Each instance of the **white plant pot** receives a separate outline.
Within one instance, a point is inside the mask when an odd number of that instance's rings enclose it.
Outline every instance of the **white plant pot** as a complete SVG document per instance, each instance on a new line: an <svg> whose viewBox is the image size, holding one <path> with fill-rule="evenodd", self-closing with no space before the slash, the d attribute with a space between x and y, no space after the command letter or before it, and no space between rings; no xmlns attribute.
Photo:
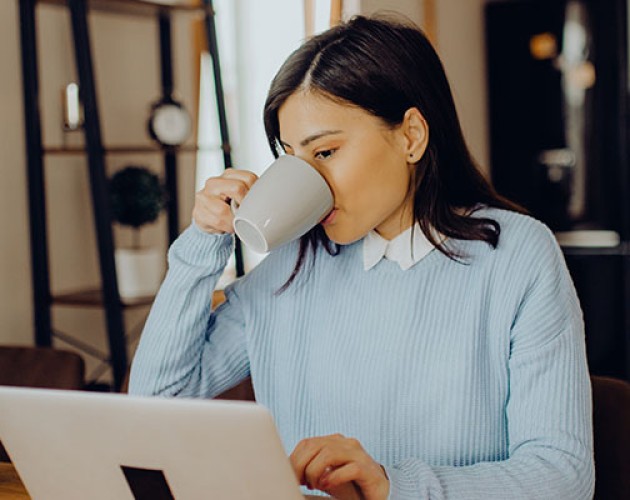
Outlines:
<svg viewBox="0 0 630 500"><path fill-rule="evenodd" d="M165 257L161 251L153 248L147 249L116 249L115 254L115 260L119 292L119 294L122 300L154 295L157 291L164 276L165 262Z"/></svg>

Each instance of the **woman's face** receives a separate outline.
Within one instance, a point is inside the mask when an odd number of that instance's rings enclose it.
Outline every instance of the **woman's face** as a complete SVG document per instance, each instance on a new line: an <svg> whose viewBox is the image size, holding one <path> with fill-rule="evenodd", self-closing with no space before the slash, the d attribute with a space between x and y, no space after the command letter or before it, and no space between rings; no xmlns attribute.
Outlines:
<svg viewBox="0 0 630 500"><path fill-rule="evenodd" d="M290 96L279 110L280 140L287 154L296 155L316 168L329 184L334 197L334 210L321 222L327 235L335 243L346 244L359 240L373 228L386 239L391 239L410 226L413 222L412 199L408 194L412 168L408 156L417 150L417 145L406 129L405 122L393 129L378 118L360 108L335 102L317 93L298 91Z"/></svg>

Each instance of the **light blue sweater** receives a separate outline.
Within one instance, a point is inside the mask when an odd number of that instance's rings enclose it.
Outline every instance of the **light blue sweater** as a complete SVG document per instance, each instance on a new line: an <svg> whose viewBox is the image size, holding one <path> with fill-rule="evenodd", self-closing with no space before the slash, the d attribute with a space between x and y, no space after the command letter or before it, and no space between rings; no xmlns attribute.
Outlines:
<svg viewBox="0 0 630 500"><path fill-rule="evenodd" d="M586 360L582 312L560 250L551 232L543 224L527 216L496 209L482 209L474 215L494 218L502 228L498 247L494 249L484 242L451 240L447 244L469 256L465 264L452 261L436 249L408 271L402 271L396 263L383 260L368 272L363 269L361 241L344 247L335 258L321 249L284 293L275 294L291 274L297 255L297 242L271 253L261 264L226 290L227 301L212 314L211 293L232 251L232 237L205 234L192 224L169 250L169 271L152 309L131 369L131 394L214 397L251 374L257 400L272 411L287 453L304 437L338 433L357 438L374 459L384 465L391 481L391 499L591 499L594 483L590 386Z"/></svg>

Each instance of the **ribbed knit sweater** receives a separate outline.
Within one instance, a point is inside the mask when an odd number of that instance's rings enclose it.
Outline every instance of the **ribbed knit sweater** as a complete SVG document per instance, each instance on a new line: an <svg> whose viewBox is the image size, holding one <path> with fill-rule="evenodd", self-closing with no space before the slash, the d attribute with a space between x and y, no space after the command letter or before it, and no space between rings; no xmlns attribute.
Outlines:
<svg viewBox="0 0 630 500"><path fill-rule="evenodd" d="M363 267L361 241L341 247L339 255L331 256L322 249L308 259L297 280L282 293L277 293L290 275L298 255L295 241L273 252L253 270L226 289L227 301L212 313L211 294L233 249L231 236L202 233L193 223L169 249L169 270L150 313L132 366L130 392L136 394L211 398L251 375L257 400L271 411L288 454L302 438L338 433L358 439L375 460L384 465L391 482L390 499L591 499L594 483L590 386L586 360L582 312L560 249L548 228L533 218L503 210L483 208L472 216L494 218L502 228L497 248L480 241L447 240L447 245L465 257L455 262L436 249L407 271L385 259L366 272Z"/></svg>

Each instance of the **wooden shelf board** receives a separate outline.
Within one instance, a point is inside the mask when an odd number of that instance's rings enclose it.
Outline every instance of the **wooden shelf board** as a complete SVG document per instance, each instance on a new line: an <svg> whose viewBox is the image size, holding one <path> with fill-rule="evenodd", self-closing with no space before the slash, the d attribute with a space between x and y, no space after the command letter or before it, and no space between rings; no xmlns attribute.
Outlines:
<svg viewBox="0 0 630 500"><path fill-rule="evenodd" d="M54 295L52 298L52 303L58 305L89 307L103 307L103 300L102 291L98 289L91 289L89 290L82 290ZM151 305L155 296L146 296L130 299L125 299L121 300L121 304L125 307L139 307Z"/></svg>
<svg viewBox="0 0 630 500"><path fill-rule="evenodd" d="M165 4L143 0L87 0L88 8L93 11L117 13L128 15L147 16L153 16L160 10L165 11L199 13L209 12L212 16L213 12L211 8L200 5L195 5L189 2L185 2L173 4ZM46 4L63 6L67 6L67 0L37 0L42 4Z"/></svg>
<svg viewBox="0 0 630 500"><path fill-rule="evenodd" d="M160 154L170 150L177 153L195 153L206 149L195 146L184 146L168 149L155 145L130 145L128 146L113 146L109 147L105 146L103 149L105 154ZM43 148L43 153L51 155L83 155L87 153L86 147L80 146L48 146Z"/></svg>

